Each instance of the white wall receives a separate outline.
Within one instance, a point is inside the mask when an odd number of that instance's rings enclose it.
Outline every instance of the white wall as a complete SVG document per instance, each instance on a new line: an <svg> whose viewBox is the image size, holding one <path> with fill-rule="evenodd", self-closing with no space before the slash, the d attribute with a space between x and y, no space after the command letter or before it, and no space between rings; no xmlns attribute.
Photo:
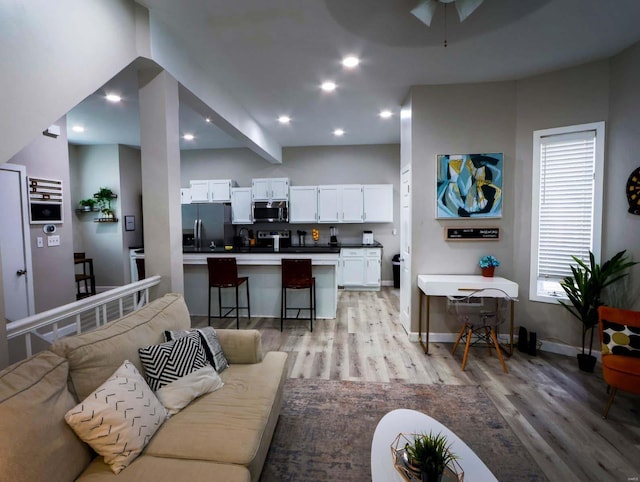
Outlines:
<svg viewBox="0 0 640 482"><path fill-rule="evenodd" d="M80 213L74 213L75 221L78 225L74 250L85 252L86 256L93 259L94 271L96 278L96 285L100 288L120 286L125 282L122 256L123 232L122 207L120 185L120 170L119 149L118 145L103 145L99 146L76 146L72 149L76 154L72 156L72 169L74 173L74 182L77 186L76 194L78 198L72 200L73 206L77 208L80 199L89 198L102 187L110 188L119 197L111 202L114 210L114 216L120 221L116 223L101 223L93 222L95 218L100 216L100 212Z"/></svg>
<svg viewBox="0 0 640 482"><path fill-rule="evenodd" d="M0 162L4 162L74 106L97 89L136 58L136 28L135 3L129 0L13 0L2 4L0 19L0 92L2 107L0 111Z"/></svg>
<svg viewBox="0 0 640 482"><path fill-rule="evenodd" d="M399 235L392 235L393 228L399 230L399 183L400 157L399 144L388 145L321 147L288 147L283 149L283 163L279 165L269 164L248 149L190 150L181 152L181 187L189 187L189 179L233 179L241 186L250 186L252 178L273 177L289 177L291 185L354 184L394 184L394 223L337 224L340 242L362 242L362 230L372 230L376 240L383 244L382 281L389 281L393 280L391 259L393 255L399 253ZM311 227L319 227L321 234L321 239L329 237L329 225L283 225L281 229L291 229L295 235L295 229L304 229L310 233ZM274 225L268 225L266 229L273 229ZM253 229L261 229L257 224Z"/></svg>
<svg viewBox="0 0 640 482"><path fill-rule="evenodd" d="M44 311L75 300L75 288L73 254L73 225L72 202L70 193L69 162L66 131L66 121L63 117L54 123L60 127L61 135L56 139L39 134L30 144L15 155L9 162L26 166L27 176L31 176L62 181L64 190L63 201L63 224L57 224L57 230L55 234L60 236L61 242L60 246L48 247L42 225L30 225L35 305L36 312ZM37 237L44 237L44 248L37 248Z"/></svg>

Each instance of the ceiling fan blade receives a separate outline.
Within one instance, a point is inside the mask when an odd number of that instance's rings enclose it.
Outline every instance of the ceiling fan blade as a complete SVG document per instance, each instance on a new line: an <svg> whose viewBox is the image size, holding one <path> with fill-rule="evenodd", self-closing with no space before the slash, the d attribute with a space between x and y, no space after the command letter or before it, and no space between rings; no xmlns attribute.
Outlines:
<svg viewBox="0 0 640 482"><path fill-rule="evenodd" d="M437 0L426 0L421 2L413 9L411 11L412 14L429 27L438 4Z"/></svg>
<svg viewBox="0 0 640 482"><path fill-rule="evenodd" d="M456 0L455 3L458 14L461 22L463 21L477 9L483 2L483 0Z"/></svg>

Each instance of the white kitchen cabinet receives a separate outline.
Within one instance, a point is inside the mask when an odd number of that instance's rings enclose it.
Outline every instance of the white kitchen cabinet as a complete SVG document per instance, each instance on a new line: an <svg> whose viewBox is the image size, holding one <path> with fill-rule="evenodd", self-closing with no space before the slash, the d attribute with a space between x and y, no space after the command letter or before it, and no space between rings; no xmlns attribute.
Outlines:
<svg viewBox="0 0 640 482"><path fill-rule="evenodd" d="M226 179L226 180L190 180L191 200L192 203L214 202L231 202L231 188L235 185L234 181Z"/></svg>
<svg viewBox="0 0 640 482"><path fill-rule="evenodd" d="M381 282L381 248L343 248L341 251L339 267L340 268L339 279L339 284L346 289L376 290L380 288Z"/></svg>
<svg viewBox="0 0 640 482"><path fill-rule="evenodd" d="M381 285L381 249L377 248L368 248L364 250L365 252L365 257L364 286L379 289Z"/></svg>
<svg viewBox="0 0 640 482"><path fill-rule="evenodd" d="M231 188L231 195L232 219L232 224L253 224L252 213L252 188L246 187L244 188Z"/></svg>
<svg viewBox="0 0 640 482"><path fill-rule="evenodd" d="M363 222L363 185L327 185L325 186L318 186L318 222L323 223L359 223Z"/></svg>
<svg viewBox="0 0 640 482"><path fill-rule="evenodd" d="M393 222L393 184L373 184L363 186L363 200L364 210L363 221L366 223L386 223Z"/></svg>
<svg viewBox="0 0 640 482"><path fill-rule="evenodd" d="M181 200L181 204L190 204L191 202L191 189L189 188L181 188L180 190Z"/></svg>
<svg viewBox="0 0 640 482"><path fill-rule="evenodd" d="M209 180L191 180L190 183L191 201L192 203L209 202Z"/></svg>
<svg viewBox="0 0 640 482"><path fill-rule="evenodd" d="M289 189L289 223L313 223L318 221L318 190L317 186L291 186Z"/></svg>
<svg viewBox="0 0 640 482"><path fill-rule="evenodd" d="M289 178L261 178L252 180L252 187L253 201L289 201Z"/></svg>
<svg viewBox="0 0 640 482"><path fill-rule="evenodd" d="M342 214L340 222L345 223L359 223L363 222L363 213L364 209L363 200L363 185L343 185L341 188L341 210Z"/></svg>
<svg viewBox="0 0 640 482"><path fill-rule="evenodd" d="M210 202L231 202L231 190L235 183L231 180L210 180L209 184Z"/></svg>

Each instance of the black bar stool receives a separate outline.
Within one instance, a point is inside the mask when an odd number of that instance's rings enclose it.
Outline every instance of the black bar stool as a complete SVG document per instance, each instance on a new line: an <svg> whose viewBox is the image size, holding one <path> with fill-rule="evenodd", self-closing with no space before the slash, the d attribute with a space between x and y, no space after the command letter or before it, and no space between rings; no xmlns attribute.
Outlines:
<svg viewBox="0 0 640 482"><path fill-rule="evenodd" d="M282 259L282 263L281 267L282 273L281 323L281 331L283 331L283 323L284 319L294 319L286 316L288 310L298 310L295 319L310 319L310 331L313 332L313 322L316 312L316 300L315 279L312 275L312 264L310 259ZM287 307L287 289L309 289L309 307ZM309 318L299 318L300 310L309 310Z"/></svg>
<svg viewBox="0 0 640 482"><path fill-rule="evenodd" d="M230 313L234 310L236 311L236 319L237 329L239 329L239 309L246 309L250 319L250 306L249 283L248 277L238 277L236 258L215 258L209 257L207 260L209 279L208 313L209 323L209 327L211 324L211 288L218 288L219 314L219 318L228 318ZM221 293L221 288L232 288L235 287L235 306L222 306ZM247 306L243 307L239 306L239 286L246 282ZM229 309L223 316L222 312L223 309Z"/></svg>

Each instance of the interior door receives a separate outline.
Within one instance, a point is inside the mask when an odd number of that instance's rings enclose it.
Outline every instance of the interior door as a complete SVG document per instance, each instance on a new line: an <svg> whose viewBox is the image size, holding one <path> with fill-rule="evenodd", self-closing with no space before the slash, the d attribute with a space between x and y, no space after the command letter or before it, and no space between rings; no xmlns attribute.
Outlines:
<svg viewBox="0 0 640 482"><path fill-rule="evenodd" d="M2 258L3 291L5 308L5 316L8 321L15 321L26 317L34 313L33 286L29 228L27 210L26 181L26 167L3 164L0 168L0 207L0 254Z"/></svg>
<svg viewBox="0 0 640 482"><path fill-rule="evenodd" d="M400 266L400 316L401 322L407 333L411 333L411 287L412 283L411 274L411 190L411 169L409 165L401 172L401 189L400 238L401 249Z"/></svg>

